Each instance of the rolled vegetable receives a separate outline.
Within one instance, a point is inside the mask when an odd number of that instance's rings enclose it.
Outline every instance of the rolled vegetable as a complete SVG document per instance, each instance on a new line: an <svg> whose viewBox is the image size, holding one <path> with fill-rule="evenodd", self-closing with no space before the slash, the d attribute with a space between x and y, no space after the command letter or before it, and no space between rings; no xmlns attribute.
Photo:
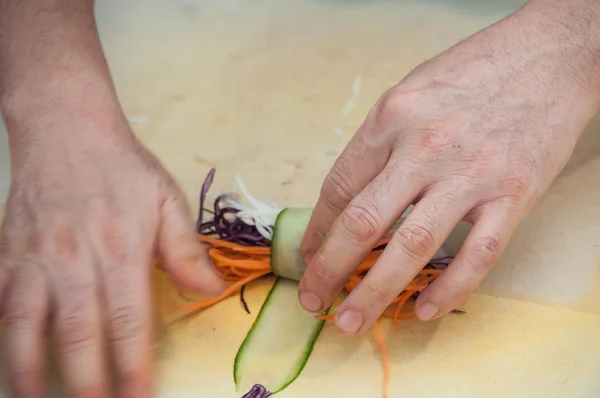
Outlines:
<svg viewBox="0 0 600 398"><path fill-rule="evenodd" d="M332 315L322 314L315 316L307 312L300 306L297 295L298 285L306 268L300 250L302 239L313 209L303 208L288 208L281 210L276 207L259 201L249 193L239 177L237 183L252 207L242 204L233 193L217 196L211 211L205 206L207 193L214 178L214 168L209 174L202 188L200 203L201 207L197 225L198 238L208 245L209 254L226 279L233 284L219 298L177 307L182 310L196 311L213 305L243 289L248 283L272 273L278 277L262 307L251 329L241 345L235 358L234 377L237 388L248 391L242 398L264 398L282 390L296 379L306 364L326 319L331 319ZM397 327L399 320L415 316L412 312L401 312L410 298L418 296L442 271L452 259L440 251L392 303L382 316L392 318ZM409 209L359 266L346 285L346 290L351 291L358 285L384 250L391 236L411 209ZM204 212L212 214L212 219L207 222L204 218ZM250 312L242 296L245 311Z"/></svg>

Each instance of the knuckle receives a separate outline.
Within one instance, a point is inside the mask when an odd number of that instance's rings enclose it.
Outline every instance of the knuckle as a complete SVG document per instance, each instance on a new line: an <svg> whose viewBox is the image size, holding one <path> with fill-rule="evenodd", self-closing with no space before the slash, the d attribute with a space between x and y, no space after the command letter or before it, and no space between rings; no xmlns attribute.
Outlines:
<svg viewBox="0 0 600 398"><path fill-rule="evenodd" d="M350 235L354 239L359 243L366 239L372 239L373 237L377 237L382 228L382 223L380 214L374 205L368 202L351 204L347 209L343 217L343 224L346 230Z"/></svg>
<svg viewBox="0 0 600 398"><path fill-rule="evenodd" d="M446 151L456 145L460 137L460 130L446 123L441 122L439 123L430 123L422 127L420 133L420 146L437 155Z"/></svg>
<svg viewBox="0 0 600 398"><path fill-rule="evenodd" d="M77 285L72 285L66 289L67 293L60 300L56 322L58 344L64 352L78 351L86 348L94 344L95 332L95 324L92 320L91 315L94 311L89 307L93 300L94 289L91 283L81 283Z"/></svg>
<svg viewBox="0 0 600 398"><path fill-rule="evenodd" d="M145 379L144 371L142 371L141 366L136 368L126 369L119 372L118 377L118 383L124 391L128 391L130 386L138 386L140 383L140 381Z"/></svg>
<svg viewBox="0 0 600 398"><path fill-rule="evenodd" d="M71 312L58 319L57 332L58 345L62 353L82 351L94 345L94 333L90 323L86 316Z"/></svg>
<svg viewBox="0 0 600 398"><path fill-rule="evenodd" d="M27 265L23 265L16 269L12 276L12 286L8 294L4 307L5 322L13 328L29 328L32 322L36 322L43 317L45 309L44 300L40 300L37 295L44 287L45 281L42 273L36 267Z"/></svg>
<svg viewBox="0 0 600 398"><path fill-rule="evenodd" d="M171 225L175 225L182 224L178 221L191 219L191 211L184 195L178 185L174 185L170 188L170 192L167 198L162 202L162 208L165 210L162 215L164 217L169 217Z"/></svg>
<svg viewBox="0 0 600 398"><path fill-rule="evenodd" d="M390 89L381 96L369 113L368 118L375 126L385 126L393 123L397 121L399 115L403 113L406 106L403 95L399 94L396 88Z"/></svg>
<svg viewBox="0 0 600 398"><path fill-rule="evenodd" d="M364 283L364 287L367 297L365 301L367 303L374 303L386 305L393 299L393 294L381 288L381 286L370 283Z"/></svg>
<svg viewBox="0 0 600 398"><path fill-rule="evenodd" d="M500 255L501 247L499 239L493 236L485 236L474 239L473 244L473 248L474 252L484 255L485 257L489 257L494 258Z"/></svg>
<svg viewBox="0 0 600 398"><path fill-rule="evenodd" d="M318 281L327 285L332 285L340 283L341 275L324 260L323 255L317 253L318 260L310 269L310 273L314 279Z"/></svg>
<svg viewBox="0 0 600 398"><path fill-rule="evenodd" d="M112 337L113 341L121 341L136 338L144 332L144 327L145 325L142 318L142 313L139 309L132 306L120 306L111 311L109 320L110 322L112 333Z"/></svg>
<svg viewBox="0 0 600 398"><path fill-rule="evenodd" d="M525 169L522 174L506 178L504 180L501 184L501 191L503 196L514 199L520 199L529 196L530 192L532 192L533 188L532 178L528 174L528 173Z"/></svg>
<svg viewBox="0 0 600 398"><path fill-rule="evenodd" d="M103 224L102 235L102 240L106 254L112 263L113 262L119 264L127 264L127 260L129 256L129 250L125 236L127 236L125 229L121 222L113 219L114 220L108 220Z"/></svg>
<svg viewBox="0 0 600 398"><path fill-rule="evenodd" d="M31 323L36 317L37 312L26 306L22 306L8 305L4 313L4 319L6 327L13 329L27 329L31 327Z"/></svg>
<svg viewBox="0 0 600 398"><path fill-rule="evenodd" d="M313 257L316 253L319 247L317 242L322 242L324 237L322 234L317 233L312 229L303 240L301 244L300 251L301 256L305 263L309 264Z"/></svg>
<svg viewBox="0 0 600 398"><path fill-rule="evenodd" d="M499 143L495 140L492 140L481 143L478 147L477 152L473 157L476 160L485 164L500 164L505 162L505 144Z"/></svg>
<svg viewBox="0 0 600 398"><path fill-rule="evenodd" d="M22 380L31 381L32 379L40 368L39 364L35 362L31 361L25 363L19 362L11 364L12 366L7 367L6 371L6 375L9 381L11 381L16 384Z"/></svg>
<svg viewBox="0 0 600 398"><path fill-rule="evenodd" d="M392 246L402 251L413 260L418 261L422 261L434 247L436 240L433 232L431 228L422 223L403 223L396 233L398 244Z"/></svg>
<svg viewBox="0 0 600 398"><path fill-rule="evenodd" d="M477 178L482 178L486 181L489 181L489 178L497 178L499 172L505 168L506 160L505 149L496 142L492 140L492 141L483 143L477 148L477 152L469 155L468 159L469 161L468 166L470 176Z"/></svg>
<svg viewBox="0 0 600 398"><path fill-rule="evenodd" d="M40 286L45 283L44 275L38 267L34 265L34 260L30 258L24 258L19 261L20 265L14 268L10 274L10 277L15 287L18 286L24 290L30 290L39 289Z"/></svg>
<svg viewBox="0 0 600 398"><path fill-rule="evenodd" d="M60 225L55 227L51 239L46 242L49 246L43 245L53 253L54 251L62 263L70 263L76 261L78 254L78 244L76 236L70 227Z"/></svg>
<svg viewBox="0 0 600 398"><path fill-rule="evenodd" d="M312 258L313 254L314 256L315 249L309 247L305 244L303 244L300 249L300 255L305 264L308 264Z"/></svg>
<svg viewBox="0 0 600 398"><path fill-rule="evenodd" d="M354 195L347 177L343 172L339 170L338 166L334 166L325 179L322 192L322 197L333 210L341 211L345 207L347 203L351 201Z"/></svg>
<svg viewBox="0 0 600 398"><path fill-rule="evenodd" d="M435 229L434 225L438 225L445 216L451 211L459 211L461 208L461 199L468 193L473 192L472 184L468 181L463 183L460 178L457 178L455 191L445 192L433 203L431 214L425 215L428 225L431 225L433 231Z"/></svg>
<svg viewBox="0 0 600 398"><path fill-rule="evenodd" d="M499 256L501 252L501 246L499 240L495 237L489 236L474 238L470 246L471 255L468 256L471 269L478 275L483 276L487 275L495 263L495 261Z"/></svg>

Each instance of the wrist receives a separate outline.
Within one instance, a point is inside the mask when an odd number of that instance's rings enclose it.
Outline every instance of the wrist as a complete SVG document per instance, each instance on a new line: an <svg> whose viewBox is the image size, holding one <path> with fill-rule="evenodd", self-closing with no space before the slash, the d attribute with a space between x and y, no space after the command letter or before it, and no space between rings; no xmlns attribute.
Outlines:
<svg viewBox="0 0 600 398"><path fill-rule="evenodd" d="M568 77L569 81L579 86L584 94L589 95L595 102L596 107L600 106L600 1L594 0L529 0L518 13L518 18L522 18L521 23L535 25L534 33L540 37L538 50L562 65L562 69Z"/></svg>
<svg viewBox="0 0 600 398"><path fill-rule="evenodd" d="M2 110L8 136L13 176L34 174L43 175L54 172L67 173L72 167L80 162L87 163L99 161L99 154L107 153L126 142L135 138L127 123L117 99L109 84L92 76L86 79L84 74L76 76L53 76L47 80L50 87L54 81L64 88L48 91L27 85L20 85L12 94Z"/></svg>
<svg viewBox="0 0 600 398"><path fill-rule="evenodd" d="M23 78L19 79L0 95L0 107L9 135L25 133L29 130L37 130L38 126L49 129L59 121L67 122L91 117L95 114L109 112L113 114L120 111L117 97L111 80L98 72L92 67L83 66L76 74L57 72L44 74L31 73Z"/></svg>
<svg viewBox="0 0 600 398"><path fill-rule="evenodd" d="M48 127L73 119L84 120L87 114L119 110L117 98L99 39L93 13L93 0L41 1L1 0L0 5L0 109L7 125L10 137L32 131L56 130ZM36 125L45 126L37 130Z"/></svg>

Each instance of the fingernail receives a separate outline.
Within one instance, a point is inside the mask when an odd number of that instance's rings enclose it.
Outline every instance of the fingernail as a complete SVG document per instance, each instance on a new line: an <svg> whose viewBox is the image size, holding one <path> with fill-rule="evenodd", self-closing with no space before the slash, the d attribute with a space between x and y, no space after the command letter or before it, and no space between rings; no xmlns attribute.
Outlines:
<svg viewBox="0 0 600 398"><path fill-rule="evenodd" d="M306 291L301 292L299 297L301 305L308 311L313 312L317 312L321 310L323 305L322 301L313 292Z"/></svg>
<svg viewBox="0 0 600 398"><path fill-rule="evenodd" d="M417 311L417 314L420 319L426 321L432 319L439 311L439 307L436 305L432 303L426 303L422 305L421 305Z"/></svg>
<svg viewBox="0 0 600 398"><path fill-rule="evenodd" d="M352 310L346 310L339 316L338 321L338 327L343 331L347 333L356 333L361 327L364 321L363 315L356 311Z"/></svg>

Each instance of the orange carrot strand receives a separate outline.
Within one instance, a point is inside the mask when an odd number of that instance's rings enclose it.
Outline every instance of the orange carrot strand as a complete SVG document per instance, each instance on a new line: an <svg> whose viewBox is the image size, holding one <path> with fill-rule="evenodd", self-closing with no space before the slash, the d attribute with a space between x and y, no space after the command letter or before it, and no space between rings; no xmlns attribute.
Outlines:
<svg viewBox="0 0 600 398"><path fill-rule="evenodd" d="M248 269L262 269L260 270L270 269L269 260L267 259L256 259L252 258L246 259L237 259L229 257L222 253L217 250L211 249L208 254L216 261L220 261L228 264L229 265L235 265L236 267Z"/></svg>
<svg viewBox="0 0 600 398"><path fill-rule="evenodd" d="M272 272L270 261L271 248L265 247L246 246L231 242L221 240L205 235L199 234L198 238L209 246L209 254L222 274L225 280L233 283L220 297L184 306L173 305L178 309L184 311L193 311L209 307L233 295L243 286L259 278ZM442 270L430 269L423 269L418 274L406 287L403 292L392 301L393 309L387 308L381 316L393 320L395 327L399 326L398 320L415 317L414 311L401 312L415 292L421 292L435 279L441 274ZM345 285L345 289L350 292L358 286L383 252L383 249L376 249L367 255ZM317 319L330 320L334 319L332 314L318 315ZM380 240L375 247L382 246L390 241L389 237Z"/></svg>
<svg viewBox="0 0 600 398"><path fill-rule="evenodd" d="M404 291L400 296L400 299L397 305L396 309L394 313L393 320L395 327L398 328L399 326L398 320L399 320L400 313L404 305L409 299L412 295L413 293L408 291Z"/></svg>
<svg viewBox="0 0 600 398"><path fill-rule="evenodd" d="M270 254L271 248L267 247L255 246L246 246L231 242L225 241L202 234L197 234L198 239L214 247L228 248L228 249L236 251L245 253L260 254Z"/></svg>
<svg viewBox="0 0 600 398"><path fill-rule="evenodd" d="M215 298L199 302L181 306L171 303L172 306L176 309L180 311L193 311L203 309L211 306L236 293L245 285L270 273L269 271L262 271L251 275L235 283L226 289L224 293L219 296Z"/></svg>
<svg viewBox="0 0 600 398"><path fill-rule="evenodd" d="M383 369L383 387L382 385L383 393L383 398L388 398L388 388L391 375L391 368L389 355L388 350L386 346L384 337L381 328L377 322L371 326L371 330L373 334L377 347L380 353Z"/></svg>

